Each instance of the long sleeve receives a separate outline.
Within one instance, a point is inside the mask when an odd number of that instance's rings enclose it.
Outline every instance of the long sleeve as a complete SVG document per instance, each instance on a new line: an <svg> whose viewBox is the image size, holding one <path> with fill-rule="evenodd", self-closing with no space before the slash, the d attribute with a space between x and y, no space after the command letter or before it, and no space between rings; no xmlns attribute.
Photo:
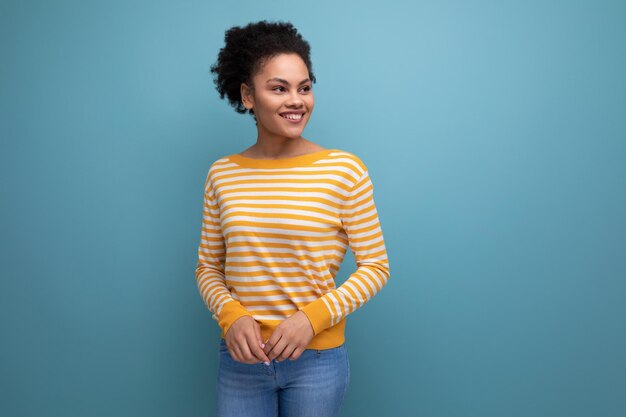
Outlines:
<svg viewBox="0 0 626 417"><path fill-rule="evenodd" d="M217 321L222 330L222 337L224 337L235 320L245 315L253 316L248 310L233 298L225 282L225 246L221 226L218 207L209 177L206 178L203 209L201 238L198 250L198 261L195 275L199 291L208 309L213 313L212 318Z"/></svg>
<svg viewBox="0 0 626 417"><path fill-rule="evenodd" d="M357 268L341 286L330 291L301 309L308 317L316 335L325 329L336 324L349 314L355 311L369 301L387 282L390 275L389 263L383 236L374 200L373 185L366 169L354 185L342 205L340 214L343 227L348 237L350 247L355 257Z"/></svg>

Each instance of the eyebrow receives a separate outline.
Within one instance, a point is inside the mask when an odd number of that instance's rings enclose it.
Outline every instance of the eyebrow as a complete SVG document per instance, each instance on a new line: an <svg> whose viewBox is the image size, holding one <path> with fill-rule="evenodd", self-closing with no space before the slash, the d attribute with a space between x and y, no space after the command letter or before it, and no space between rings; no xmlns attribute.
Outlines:
<svg viewBox="0 0 626 417"><path fill-rule="evenodd" d="M268 83L272 81L275 81L286 84L286 85L290 85L290 83L286 80L278 77L274 77L272 78L267 80ZM301 81L300 81L299 85L303 84L310 80L311 79L307 78Z"/></svg>

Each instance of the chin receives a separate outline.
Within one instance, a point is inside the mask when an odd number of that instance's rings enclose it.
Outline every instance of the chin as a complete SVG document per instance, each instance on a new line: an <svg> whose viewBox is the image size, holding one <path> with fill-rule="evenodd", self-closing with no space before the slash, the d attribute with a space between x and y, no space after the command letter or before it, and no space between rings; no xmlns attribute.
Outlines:
<svg viewBox="0 0 626 417"><path fill-rule="evenodd" d="M289 131L291 132L286 132L282 135L291 139L297 139L301 136L302 132L302 130L301 130L297 132Z"/></svg>
<svg viewBox="0 0 626 417"><path fill-rule="evenodd" d="M306 125L301 125L303 126L294 127L290 129L281 126L274 130L274 133L290 138L299 138L303 132Z"/></svg>

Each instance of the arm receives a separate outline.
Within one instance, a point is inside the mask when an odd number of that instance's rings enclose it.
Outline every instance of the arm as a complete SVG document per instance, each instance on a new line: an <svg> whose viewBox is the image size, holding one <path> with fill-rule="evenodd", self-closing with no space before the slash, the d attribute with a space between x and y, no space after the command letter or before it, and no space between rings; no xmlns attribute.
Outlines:
<svg viewBox="0 0 626 417"><path fill-rule="evenodd" d="M224 337L235 320L245 315L252 316L239 302L233 298L225 283L225 244L222 232L218 205L215 198L214 191L208 177L205 186L202 223L201 241L198 250L198 260L195 275L199 291L208 309L213 313L212 318L216 320L222 329L222 336Z"/></svg>
<svg viewBox="0 0 626 417"><path fill-rule="evenodd" d="M301 309L308 317L316 335L325 329L336 324L346 316L361 307L375 295L387 282L390 274L388 258L373 196L373 185L366 169L348 195L342 205L340 216L345 231L349 240L349 245L355 257L357 268L341 286L325 294Z"/></svg>

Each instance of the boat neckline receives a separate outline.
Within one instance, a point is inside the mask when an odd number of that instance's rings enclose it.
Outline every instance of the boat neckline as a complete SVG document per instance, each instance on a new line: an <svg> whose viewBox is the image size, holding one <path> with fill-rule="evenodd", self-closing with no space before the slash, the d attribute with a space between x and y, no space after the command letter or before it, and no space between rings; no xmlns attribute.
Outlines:
<svg viewBox="0 0 626 417"><path fill-rule="evenodd" d="M229 160L243 167L262 168L277 168L301 166L309 165L327 156L331 153L339 150L336 149L323 149L323 150L301 155L291 157L274 159L262 159L246 157L239 154L232 154L228 156Z"/></svg>

